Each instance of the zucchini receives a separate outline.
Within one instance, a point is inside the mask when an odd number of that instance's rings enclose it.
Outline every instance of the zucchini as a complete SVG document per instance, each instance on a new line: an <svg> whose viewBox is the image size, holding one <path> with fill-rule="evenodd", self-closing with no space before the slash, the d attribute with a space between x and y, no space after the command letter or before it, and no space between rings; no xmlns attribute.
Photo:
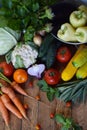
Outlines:
<svg viewBox="0 0 87 130"><path fill-rule="evenodd" d="M87 62L77 70L76 74L76 78L79 79L83 79L87 77Z"/></svg>
<svg viewBox="0 0 87 130"><path fill-rule="evenodd" d="M74 66L74 67L78 68L82 66L83 64L87 62L87 46L85 44L85 46L80 52L74 59L72 62L72 63Z"/></svg>
<svg viewBox="0 0 87 130"><path fill-rule="evenodd" d="M61 77L63 81L68 81L72 79L75 74L77 70L77 68L73 66L72 62L74 59L81 51L84 47L84 45L80 45L78 49L74 55L68 63L63 71L62 70Z"/></svg>

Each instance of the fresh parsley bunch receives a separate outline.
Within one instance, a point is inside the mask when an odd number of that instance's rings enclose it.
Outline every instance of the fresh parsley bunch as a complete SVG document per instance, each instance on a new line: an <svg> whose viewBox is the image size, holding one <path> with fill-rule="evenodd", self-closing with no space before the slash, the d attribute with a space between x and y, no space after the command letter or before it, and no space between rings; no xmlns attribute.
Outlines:
<svg viewBox="0 0 87 130"><path fill-rule="evenodd" d="M6 0L8 1L4 0L1 0L1 5L2 5L0 9L0 27L4 27L7 26L14 30L18 30L21 31L22 36L22 38L24 34L24 39L25 41L29 40L31 41L34 35L34 33L40 30L47 30L45 31L49 32L51 27L52 30L51 23L50 25L49 20L50 20L54 17L54 13L53 15L51 8L48 7L52 4L51 3L49 0L48 2L44 1L43 5L42 2L39 0ZM30 36L27 34L31 34L30 37L31 38L27 38Z"/></svg>

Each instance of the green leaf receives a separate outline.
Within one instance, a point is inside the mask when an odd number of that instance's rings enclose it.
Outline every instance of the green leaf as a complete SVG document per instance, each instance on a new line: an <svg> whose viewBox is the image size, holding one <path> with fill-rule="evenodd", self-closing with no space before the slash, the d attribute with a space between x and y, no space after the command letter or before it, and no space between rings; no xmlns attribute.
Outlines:
<svg viewBox="0 0 87 130"><path fill-rule="evenodd" d="M16 61L14 66L16 67L14 68L23 68L24 67L25 69L25 66L24 66L22 58L18 55L16 55Z"/></svg>
<svg viewBox="0 0 87 130"><path fill-rule="evenodd" d="M0 27L4 27L7 26L8 22L8 21L4 16L0 16Z"/></svg>
<svg viewBox="0 0 87 130"><path fill-rule="evenodd" d="M1 6L0 9L0 15L3 16L8 20L8 19L13 17L14 16L13 11L13 10L8 9L3 6Z"/></svg>
<svg viewBox="0 0 87 130"><path fill-rule="evenodd" d="M83 130L82 127L77 124L76 124L73 126L74 130Z"/></svg>
<svg viewBox="0 0 87 130"><path fill-rule="evenodd" d="M47 93L47 99L48 97L49 101L53 101L53 100L55 97L55 89L54 89L50 87L49 87L49 91Z"/></svg>
<svg viewBox="0 0 87 130"><path fill-rule="evenodd" d="M28 27L24 35L24 38L25 42L30 41L32 41L34 34L35 30L33 26L28 26Z"/></svg>
<svg viewBox="0 0 87 130"><path fill-rule="evenodd" d="M65 126L64 126L60 129L63 130L70 130Z"/></svg>
<svg viewBox="0 0 87 130"><path fill-rule="evenodd" d="M65 125L66 121L64 116L60 114L56 114L54 118L56 121L57 122L62 124Z"/></svg>
<svg viewBox="0 0 87 130"><path fill-rule="evenodd" d="M49 89L47 82L46 84L45 80L39 80L37 83L37 84L40 88L42 91L47 92L48 92L50 88Z"/></svg>
<svg viewBox="0 0 87 130"><path fill-rule="evenodd" d="M12 50L10 50L5 56L6 62L9 64L11 62L11 58Z"/></svg>
<svg viewBox="0 0 87 130"><path fill-rule="evenodd" d="M32 8L34 13L36 11L39 10L39 3L35 3L36 4L33 4Z"/></svg>
<svg viewBox="0 0 87 130"><path fill-rule="evenodd" d="M55 88L55 97L58 98L59 98L60 94L58 87L56 90Z"/></svg>
<svg viewBox="0 0 87 130"><path fill-rule="evenodd" d="M2 6L6 8L11 9L12 7L12 0L2 0Z"/></svg>
<svg viewBox="0 0 87 130"><path fill-rule="evenodd" d="M55 97L55 93L54 92L48 91L47 93L47 97L49 101L53 101L54 97Z"/></svg>
<svg viewBox="0 0 87 130"><path fill-rule="evenodd" d="M67 128L71 128L72 126L73 120L70 118L66 118L66 126Z"/></svg>

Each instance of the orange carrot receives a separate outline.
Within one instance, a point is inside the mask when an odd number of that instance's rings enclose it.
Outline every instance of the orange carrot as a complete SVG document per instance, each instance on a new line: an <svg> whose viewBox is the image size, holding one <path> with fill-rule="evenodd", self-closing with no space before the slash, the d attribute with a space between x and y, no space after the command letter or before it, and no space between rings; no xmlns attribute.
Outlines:
<svg viewBox="0 0 87 130"><path fill-rule="evenodd" d="M17 96L12 88L8 86L9 87L2 86L1 89L1 91L9 96L12 101L16 106L22 115L26 118L27 118L26 113L26 111L24 107Z"/></svg>
<svg viewBox="0 0 87 130"><path fill-rule="evenodd" d="M17 97L14 97L12 100L19 110L23 116L23 117L27 119L26 111L23 105L22 106L22 102L21 104L19 100Z"/></svg>
<svg viewBox="0 0 87 130"><path fill-rule="evenodd" d="M1 99L1 96L0 98L0 111L4 120L7 127L9 126L10 118L9 113L7 109Z"/></svg>
<svg viewBox="0 0 87 130"><path fill-rule="evenodd" d="M22 115L21 114L18 110L12 103L8 95L6 94L2 94L1 97L1 99L7 109L17 116L19 119L22 119Z"/></svg>
<svg viewBox="0 0 87 130"><path fill-rule="evenodd" d="M22 90L22 88L19 84L14 81L11 83L12 88L21 94L25 96L29 96L28 95L24 90L23 88Z"/></svg>
<svg viewBox="0 0 87 130"><path fill-rule="evenodd" d="M16 82L15 81L11 82L10 81L10 86L8 82L3 79L0 79L0 83L4 86L8 86L8 85L14 89L16 91L21 94L25 96L29 96L20 85Z"/></svg>

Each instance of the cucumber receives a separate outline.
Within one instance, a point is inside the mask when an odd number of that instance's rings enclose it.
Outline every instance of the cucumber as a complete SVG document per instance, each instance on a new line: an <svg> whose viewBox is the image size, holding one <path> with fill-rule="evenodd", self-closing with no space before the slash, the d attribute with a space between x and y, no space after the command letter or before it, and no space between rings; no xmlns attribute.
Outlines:
<svg viewBox="0 0 87 130"><path fill-rule="evenodd" d="M50 46L47 53L46 58L47 56L46 63L46 67L48 68L52 67L53 63L54 64L56 57L57 49L57 45L54 41Z"/></svg>
<svg viewBox="0 0 87 130"><path fill-rule="evenodd" d="M45 56L47 52L51 43L53 42L54 38L51 34L48 34L43 41L39 49L38 57L40 58L44 56L44 54Z"/></svg>

